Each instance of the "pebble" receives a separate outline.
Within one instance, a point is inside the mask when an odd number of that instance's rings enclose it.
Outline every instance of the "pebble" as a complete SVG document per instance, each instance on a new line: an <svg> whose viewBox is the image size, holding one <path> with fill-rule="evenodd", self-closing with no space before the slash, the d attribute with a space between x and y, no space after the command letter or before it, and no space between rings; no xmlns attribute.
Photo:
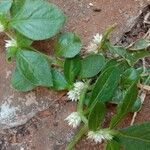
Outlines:
<svg viewBox="0 0 150 150"><path fill-rule="evenodd" d="M94 6L93 3L89 3L89 6L92 7Z"/></svg>

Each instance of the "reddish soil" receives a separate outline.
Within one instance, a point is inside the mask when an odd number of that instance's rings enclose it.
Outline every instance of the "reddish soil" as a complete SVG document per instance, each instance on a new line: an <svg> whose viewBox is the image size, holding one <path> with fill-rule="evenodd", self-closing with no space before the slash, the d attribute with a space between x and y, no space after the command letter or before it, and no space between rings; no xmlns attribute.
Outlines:
<svg viewBox="0 0 150 150"><path fill-rule="evenodd" d="M112 0L104 1L106 0L92 0L94 1L86 0L48 0L58 5L65 13L67 17L67 24L64 29L64 31L73 31L77 33L82 37L84 46L87 46L92 37L95 33L104 31L108 25L116 23L118 24L116 31L112 36L112 41L122 43L131 43L133 39L133 28L131 28L136 21L138 21L134 19L139 15L139 11L149 2L147 1L142 2L131 0L115 0L115 2ZM68 101L63 91L62 93L58 93L57 100L50 108L46 110L39 113L25 124L21 126L3 131L0 135L0 150L65 150L66 144L69 142L76 131L75 131L68 127L66 123L64 122L64 118L71 112L75 111L76 104ZM149 111L150 105L150 96L147 97L140 112L139 112L135 122L137 123L141 123L145 121L150 121L150 115ZM96 144L91 142L84 137L78 144L75 149L78 150L103 150L104 145L100 144ZM53 41L47 41L35 43L35 47L42 50L49 52L49 50L53 50ZM114 106L108 105L109 111L105 124L107 125L110 117L114 111ZM129 114L125 120L120 126L123 127L127 126L130 122L133 114ZM146 29L139 31L142 27L136 31L137 35L135 39L145 33ZM91 1L94 5L92 8L88 5ZM5 39L1 37L0 44ZM128 32L124 36L122 34ZM4 52L2 52L3 56L4 58ZM130 42L126 42L127 39ZM0 69L0 74L2 71ZM35 91L38 92L38 89Z"/></svg>

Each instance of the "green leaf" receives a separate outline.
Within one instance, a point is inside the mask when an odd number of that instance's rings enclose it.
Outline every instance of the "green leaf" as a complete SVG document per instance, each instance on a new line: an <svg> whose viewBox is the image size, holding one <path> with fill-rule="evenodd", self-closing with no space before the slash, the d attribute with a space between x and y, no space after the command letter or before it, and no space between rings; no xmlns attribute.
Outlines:
<svg viewBox="0 0 150 150"><path fill-rule="evenodd" d="M118 62L114 59L110 59L112 60L108 60L105 64L102 69L102 72L109 68L110 67L117 66L118 64Z"/></svg>
<svg viewBox="0 0 150 150"><path fill-rule="evenodd" d="M55 45L55 50L57 55L60 56L67 58L71 58L77 55L77 53L78 55L82 47L82 44L80 38L75 34L70 32L66 32L66 33L61 34L56 44Z"/></svg>
<svg viewBox="0 0 150 150"><path fill-rule="evenodd" d="M17 12L21 11L20 10L23 6L26 0L13 0L13 3L11 9L11 16L14 17L17 13Z"/></svg>
<svg viewBox="0 0 150 150"><path fill-rule="evenodd" d="M132 66L140 59L146 57L150 56L150 52L146 51L148 50L145 50L141 49L143 50L131 51L126 51L126 49L124 47L120 46L115 46L113 45L109 42L106 43L107 47L111 53L116 54L122 57L123 58Z"/></svg>
<svg viewBox="0 0 150 150"><path fill-rule="evenodd" d="M150 122L146 122L148 123L145 123L137 125L131 126L127 128L122 129L118 131L118 135L116 135L119 141L124 147L125 150L149 150L150 146Z"/></svg>
<svg viewBox="0 0 150 150"><path fill-rule="evenodd" d="M126 89L130 87L133 83L138 82L139 78L140 80L140 75L137 70L133 68L130 68L126 70L121 77L121 85L122 89Z"/></svg>
<svg viewBox="0 0 150 150"><path fill-rule="evenodd" d="M112 99L111 103L119 105L123 100L124 97L126 93L126 90L122 91L120 91L122 90L118 88L115 93L113 98ZM132 108L131 108L130 112L135 112L139 111L139 110L141 107L141 101L140 97L138 97L135 102Z"/></svg>
<svg viewBox="0 0 150 150"><path fill-rule="evenodd" d="M47 61L45 57L39 53L31 51L29 51L25 49L21 50L20 49L17 53L16 59L17 69L23 74L25 78L31 82L33 84L39 86L44 86L48 87L53 86L53 84L51 70Z"/></svg>
<svg viewBox="0 0 150 150"><path fill-rule="evenodd" d="M150 52L147 50L140 50L136 51L133 51L129 52L126 54L126 58L130 65L132 65L132 66L140 59L150 56Z"/></svg>
<svg viewBox="0 0 150 150"><path fill-rule="evenodd" d="M34 85L29 81L25 78L24 77L18 70L17 68L16 68L12 75L11 83L13 88L15 88L17 90L24 92L30 91L36 87L35 85Z"/></svg>
<svg viewBox="0 0 150 150"><path fill-rule="evenodd" d="M96 55L96 54L94 55L90 55L85 58L81 61L81 68L80 75L79 73L80 78L89 78L93 77L98 74L101 70L105 63L105 59L104 56L100 55Z"/></svg>
<svg viewBox="0 0 150 150"><path fill-rule="evenodd" d="M150 45L150 41L146 39L139 39L139 41L138 39L130 49L131 50L142 50L148 48Z"/></svg>
<svg viewBox="0 0 150 150"><path fill-rule="evenodd" d="M11 62L13 59L13 57L14 59L18 50L18 48L16 47L10 47L6 49L6 58L8 62Z"/></svg>
<svg viewBox="0 0 150 150"><path fill-rule="evenodd" d="M0 3L0 14L6 14L10 9L12 4L12 0L1 0Z"/></svg>
<svg viewBox="0 0 150 150"><path fill-rule="evenodd" d="M19 47L29 47L32 43L33 41L24 36L18 32L14 33L16 34L16 39L18 48Z"/></svg>
<svg viewBox="0 0 150 150"><path fill-rule="evenodd" d="M104 119L106 112L106 108L104 103L98 101L94 106L91 111L89 115L88 121L88 125L90 130L95 131L99 128L100 124L101 126Z"/></svg>
<svg viewBox="0 0 150 150"><path fill-rule="evenodd" d="M138 112L140 109L142 105L142 103L140 97L138 97L130 111L131 112Z"/></svg>
<svg viewBox="0 0 150 150"><path fill-rule="evenodd" d="M64 25L65 19L64 15L61 10L60 10L54 5L44 1L40 0L25 0L25 2L23 6L17 14L13 17L11 23L10 21L10 25L14 28L19 32L25 36L31 39L36 40L40 40L47 39L54 36L55 34L59 32L60 28Z"/></svg>
<svg viewBox="0 0 150 150"><path fill-rule="evenodd" d="M120 142L119 144L117 141L113 140L107 142L106 150L120 150L121 148Z"/></svg>
<svg viewBox="0 0 150 150"><path fill-rule="evenodd" d="M124 97L120 104L117 106L117 114L113 117L111 121L110 126L111 129L115 127L126 115L132 108L134 104L136 99L137 99L138 91L136 84L137 83L135 83L131 85L126 92Z"/></svg>
<svg viewBox="0 0 150 150"><path fill-rule="evenodd" d="M127 52L125 48L121 46L115 46L113 45L109 42L107 42L107 46L110 52L114 54L116 54L124 58L125 58Z"/></svg>
<svg viewBox="0 0 150 150"><path fill-rule="evenodd" d="M77 56L73 58L69 58L65 59L64 68L64 74L67 81L71 86L73 84L75 79L79 73L80 72L81 64L81 60L80 56Z"/></svg>
<svg viewBox="0 0 150 150"><path fill-rule="evenodd" d="M64 90L68 88L68 85L63 74L55 69L52 69L53 84L53 88L56 90Z"/></svg>
<svg viewBox="0 0 150 150"><path fill-rule="evenodd" d="M97 101L105 102L110 101L113 96L116 89L118 85L120 78L120 69L116 67L111 67L106 70L107 71L102 72L96 82L94 87L92 91L92 95L91 97L90 104L94 105L98 102Z"/></svg>

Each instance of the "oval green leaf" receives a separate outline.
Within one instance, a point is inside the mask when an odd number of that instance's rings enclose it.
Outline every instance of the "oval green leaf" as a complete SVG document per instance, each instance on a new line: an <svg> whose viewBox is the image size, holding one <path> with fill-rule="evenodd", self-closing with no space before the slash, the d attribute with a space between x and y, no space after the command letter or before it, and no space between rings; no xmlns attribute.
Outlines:
<svg viewBox="0 0 150 150"><path fill-rule="evenodd" d="M68 85L63 74L55 69L52 69L53 84L53 88L56 90L64 90L68 88Z"/></svg>
<svg viewBox="0 0 150 150"><path fill-rule="evenodd" d="M78 55L82 47L82 44L80 38L75 34L70 32L66 32L68 33L65 33L61 35L60 36L56 44L55 45L55 50L57 55L63 57L67 58L71 58L77 55L77 53Z"/></svg>
<svg viewBox="0 0 150 150"><path fill-rule="evenodd" d="M55 34L59 32L60 28L64 25L65 19L65 17L61 10L59 9L54 5L49 3L42 0L26 0L23 6L17 14L13 17L11 23L10 21L10 25L14 28L19 32L25 36L31 39L36 40L40 40L47 39L54 36Z"/></svg>
<svg viewBox="0 0 150 150"><path fill-rule="evenodd" d="M100 55L96 55L96 54L94 55L90 55L85 58L81 61L81 68L80 75L79 73L80 78L89 78L93 77L98 74L101 70L105 63L105 59L104 56Z"/></svg>
<svg viewBox="0 0 150 150"><path fill-rule="evenodd" d="M17 69L23 74L25 78L31 82L33 84L39 86L44 86L49 87L53 86L52 76L50 67L45 57L39 53L31 51L30 51L23 49L24 50L20 50L17 52L16 59Z"/></svg>
<svg viewBox="0 0 150 150"><path fill-rule="evenodd" d="M11 81L12 87L16 89L17 90L24 92L30 91L36 87L35 85L34 85L29 81L25 78L24 77L18 70L17 68L16 68L12 75Z"/></svg>

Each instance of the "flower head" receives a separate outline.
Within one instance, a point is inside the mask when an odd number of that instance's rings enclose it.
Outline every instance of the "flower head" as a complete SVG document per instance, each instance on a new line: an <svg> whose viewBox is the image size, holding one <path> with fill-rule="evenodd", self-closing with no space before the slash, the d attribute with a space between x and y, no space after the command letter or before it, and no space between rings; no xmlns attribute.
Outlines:
<svg viewBox="0 0 150 150"><path fill-rule="evenodd" d="M73 101L77 101L80 97L81 92L83 89L85 85L83 82L79 81L79 82L74 83L74 85L73 89L68 92L67 94L69 99Z"/></svg>
<svg viewBox="0 0 150 150"><path fill-rule="evenodd" d="M101 36L98 32L94 37L92 41L88 47L87 48L87 52L90 53L98 53L98 49L99 45L101 42L103 37L101 33Z"/></svg>
<svg viewBox="0 0 150 150"><path fill-rule="evenodd" d="M94 36L93 43L94 43L98 45L101 43L103 36L103 35L98 33Z"/></svg>
<svg viewBox="0 0 150 150"><path fill-rule="evenodd" d="M79 92L84 88L85 84L83 82L79 81L75 83L74 84L74 89L75 91L79 91Z"/></svg>
<svg viewBox="0 0 150 150"><path fill-rule="evenodd" d="M0 32L3 32L5 30L4 26L0 23Z"/></svg>
<svg viewBox="0 0 150 150"><path fill-rule="evenodd" d="M72 113L65 119L68 123L68 124L74 128L77 128L80 124L82 120L81 121L81 117L79 113L78 112L74 112Z"/></svg>
<svg viewBox="0 0 150 150"><path fill-rule="evenodd" d="M67 94L67 95L69 99L69 100L76 101L79 99L79 95L78 92L77 92L74 90L70 90Z"/></svg>
<svg viewBox="0 0 150 150"><path fill-rule="evenodd" d="M98 45L94 43L91 42L89 46L87 48L87 52L90 53L98 53Z"/></svg>
<svg viewBox="0 0 150 150"><path fill-rule="evenodd" d="M97 131L93 132L95 131L89 131L88 135L88 139L92 139L93 140L97 143L100 143L104 140L112 140L113 136L107 131L101 130Z"/></svg>
<svg viewBox="0 0 150 150"><path fill-rule="evenodd" d="M17 47L17 43L16 40L12 39L10 40L5 40L6 44L5 45L6 48L13 47Z"/></svg>

